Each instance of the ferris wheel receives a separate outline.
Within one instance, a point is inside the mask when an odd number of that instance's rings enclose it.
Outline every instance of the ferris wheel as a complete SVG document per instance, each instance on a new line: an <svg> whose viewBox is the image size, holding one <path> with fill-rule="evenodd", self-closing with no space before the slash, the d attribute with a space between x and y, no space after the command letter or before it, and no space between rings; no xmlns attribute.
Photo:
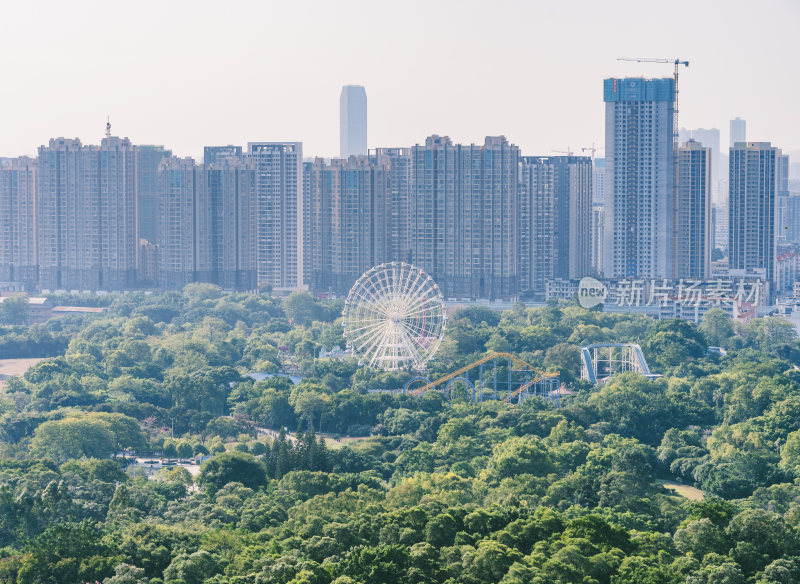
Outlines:
<svg viewBox="0 0 800 584"><path fill-rule="evenodd" d="M438 349L444 335L447 317L442 295L437 285L431 277L419 268L404 262L392 262L373 267L361 276L352 287L345 302L343 314L344 337L349 348L367 365L393 371L408 367L422 369Z"/></svg>

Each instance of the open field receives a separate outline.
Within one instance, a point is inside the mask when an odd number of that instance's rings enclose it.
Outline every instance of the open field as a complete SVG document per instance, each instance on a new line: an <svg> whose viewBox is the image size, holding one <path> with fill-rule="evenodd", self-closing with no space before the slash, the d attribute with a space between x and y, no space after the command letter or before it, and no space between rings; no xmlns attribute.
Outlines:
<svg viewBox="0 0 800 584"><path fill-rule="evenodd" d="M42 360L44 358L27 358L25 359L6 359L0 360L0 388L3 387L5 378L15 376L21 376L31 367Z"/></svg>
<svg viewBox="0 0 800 584"><path fill-rule="evenodd" d="M694 501L702 500L704 499L704 495L703 491L694 487L666 481L659 481L664 487L675 492L677 494L682 496L687 499Z"/></svg>

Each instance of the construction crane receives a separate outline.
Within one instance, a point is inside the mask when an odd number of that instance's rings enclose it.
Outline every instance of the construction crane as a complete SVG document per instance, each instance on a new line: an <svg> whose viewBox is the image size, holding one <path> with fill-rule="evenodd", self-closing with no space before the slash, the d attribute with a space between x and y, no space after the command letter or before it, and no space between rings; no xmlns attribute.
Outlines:
<svg viewBox="0 0 800 584"><path fill-rule="evenodd" d="M678 84L679 78L679 66L689 67L689 61L682 61L678 58L674 59L650 58L637 58L621 57L616 60L639 62L653 63L674 64L674 107L673 130L673 137L676 147L678 140L679 133L678 114L678 106L679 88Z"/></svg>
<svg viewBox="0 0 800 584"><path fill-rule="evenodd" d="M566 156L573 156L574 154L570 147L568 146L566 151L556 150L552 150L552 152L568 155Z"/></svg>
<svg viewBox="0 0 800 584"><path fill-rule="evenodd" d="M678 84L679 78L679 69L681 65L688 67L690 62L678 59L644 58L635 58L621 57L616 60L650 63L674 64L674 92L673 115L673 234L672 232L673 242L676 241L678 225L678 158L679 136L678 106L679 88ZM673 260L673 270L677 270L677 254L675 254Z"/></svg>
<svg viewBox="0 0 800 584"><path fill-rule="evenodd" d="M597 151L601 151L605 149L601 147L599 148L595 146L594 142L591 147L583 147L581 148L581 152L591 152L591 158L593 162Z"/></svg>

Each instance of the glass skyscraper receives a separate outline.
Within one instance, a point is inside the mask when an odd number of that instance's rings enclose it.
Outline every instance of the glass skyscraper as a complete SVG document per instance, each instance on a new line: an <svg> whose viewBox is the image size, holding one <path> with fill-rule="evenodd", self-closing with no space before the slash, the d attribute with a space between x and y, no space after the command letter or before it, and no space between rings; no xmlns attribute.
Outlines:
<svg viewBox="0 0 800 584"><path fill-rule="evenodd" d="M340 99L340 158L347 158L352 155L367 155L367 98L364 86L348 85L342 88Z"/></svg>

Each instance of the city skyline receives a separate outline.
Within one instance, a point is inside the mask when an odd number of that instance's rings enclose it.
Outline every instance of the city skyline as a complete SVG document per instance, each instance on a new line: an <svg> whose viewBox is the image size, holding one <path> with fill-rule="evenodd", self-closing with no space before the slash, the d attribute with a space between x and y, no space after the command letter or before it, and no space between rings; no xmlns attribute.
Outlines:
<svg viewBox="0 0 800 584"><path fill-rule="evenodd" d="M50 17L42 20L34 7L10 5L0 26L0 50L15 57L6 61L8 78L20 81L6 86L1 113L0 156L32 155L52 136L78 137L90 144L100 139L106 115L110 115L116 133L138 144L164 144L178 155L199 158L206 144L243 144L253 140L300 141L307 156L334 157L338 151L337 97L343 84L363 84L370 95L370 148L415 144L423 135L448 135L459 143L479 143L485 135L505 135L525 152L545 154L603 143L603 114L594 97L603 77L663 77L671 74L670 66L619 62L619 56L680 57L692 63L681 75L681 127L722 129L721 143L728 143L728 121L738 116L748 121L748 140L770 141L789 153L800 151L800 115L792 100L800 82L786 73L792 70L792 30L800 20L800 5L778 0L764 3L755 15L743 1L714 5L679 2L658 17L663 25L654 30L636 2L621 1L600 5L541 6L524 2L471 3L462 10L451 10L452 2L438 2L417 19L415 6L396 14L365 2L319 4L310 12L300 7L239 2L205 11L201 2L187 17L184 3L159 4L142 2L134 13L105 3L84 2L90 17L78 17L73 5L47 4ZM242 74L237 83L216 83L196 92L196 79L208 66ZM509 56L480 67L490 56L465 61L457 57L466 42ZM763 32L757 45L746 42L755 18ZM324 54L326 65L309 77L304 72ZM607 34L610 25L626 27L620 38ZM530 75L520 75L520 66L536 61ZM364 26L391 17L392 27ZM164 53L181 65L162 65ZM230 59L231 51L248 55L246 59ZM59 95L58 107L53 107L53 94Z"/></svg>

